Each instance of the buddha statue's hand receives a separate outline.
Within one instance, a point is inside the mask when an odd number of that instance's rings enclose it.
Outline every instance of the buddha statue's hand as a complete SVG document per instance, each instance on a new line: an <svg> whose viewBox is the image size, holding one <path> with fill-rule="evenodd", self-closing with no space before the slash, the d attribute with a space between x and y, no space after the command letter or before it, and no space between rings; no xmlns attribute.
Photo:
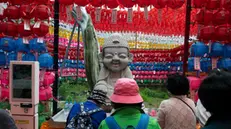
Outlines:
<svg viewBox="0 0 231 129"><path fill-rule="evenodd" d="M82 32L84 32L87 27L88 22L89 20L89 16L85 8L86 7L80 7L80 9L82 14L82 18L80 19L78 19L78 15L76 10L78 9L76 9L77 5L74 5L72 13L72 15L79 25L80 25Z"/></svg>

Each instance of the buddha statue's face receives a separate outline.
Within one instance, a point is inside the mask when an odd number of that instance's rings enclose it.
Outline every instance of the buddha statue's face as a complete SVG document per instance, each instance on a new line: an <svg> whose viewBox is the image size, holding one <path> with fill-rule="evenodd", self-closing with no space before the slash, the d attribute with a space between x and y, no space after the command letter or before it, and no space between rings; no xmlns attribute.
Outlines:
<svg viewBox="0 0 231 129"><path fill-rule="evenodd" d="M103 62L104 66L113 72L119 72L126 68L127 67L130 60L129 53L128 49L126 48L116 47L118 48L114 47L108 47L103 50Z"/></svg>

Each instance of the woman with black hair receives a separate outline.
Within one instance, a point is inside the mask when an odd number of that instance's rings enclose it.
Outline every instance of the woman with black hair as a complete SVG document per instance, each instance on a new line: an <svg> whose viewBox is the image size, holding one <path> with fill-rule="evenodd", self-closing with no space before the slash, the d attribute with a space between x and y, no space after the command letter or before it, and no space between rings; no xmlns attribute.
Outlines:
<svg viewBox="0 0 231 129"><path fill-rule="evenodd" d="M157 119L162 129L195 129L196 127L195 105L191 99L187 98L187 96L189 92L189 83L188 78L184 76L179 74L173 74L175 75L170 75L167 80L167 83L166 87L169 92L170 92L171 96L168 100L165 100L161 102L158 112L158 117Z"/></svg>
<svg viewBox="0 0 231 129"><path fill-rule="evenodd" d="M224 70L216 69L205 79L203 81L199 89L198 94L201 101L201 102L207 111L211 113L211 117L208 120L204 128L202 129L231 129L231 104L230 104L225 100L230 100L231 98L231 74L228 72Z"/></svg>

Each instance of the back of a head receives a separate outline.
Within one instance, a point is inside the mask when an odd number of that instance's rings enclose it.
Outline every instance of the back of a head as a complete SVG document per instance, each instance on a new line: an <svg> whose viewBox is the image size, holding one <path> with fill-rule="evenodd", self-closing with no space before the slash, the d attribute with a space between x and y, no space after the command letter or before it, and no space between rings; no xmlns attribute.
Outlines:
<svg viewBox="0 0 231 129"><path fill-rule="evenodd" d="M174 95L187 95L189 92L189 82L186 76L178 74L172 74L174 75L169 75L167 81L166 87L171 94Z"/></svg>
<svg viewBox="0 0 231 129"><path fill-rule="evenodd" d="M213 114L222 115L231 114L231 105L227 103L231 100L231 73L227 72L228 71L222 70L217 69L212 71L206 79L204 79L199 89L198 94L201 101L206 110Z"/></svg>

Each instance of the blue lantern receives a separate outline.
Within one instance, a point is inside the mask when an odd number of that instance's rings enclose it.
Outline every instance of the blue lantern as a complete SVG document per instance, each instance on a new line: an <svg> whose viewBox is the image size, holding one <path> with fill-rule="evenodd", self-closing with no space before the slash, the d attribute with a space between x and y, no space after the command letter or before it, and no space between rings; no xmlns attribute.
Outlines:
<svg viewBox="0 0 231 129"><path fill-rule="evenodd" d="M39 64L40 62L40 67L43 68L52 68L53 66L53 57L48 53L45 53L41 54L38 58Z"/></svg>
<svg viewBox="0 0 231 129"><path fill-rule="evenodd" d="M5 37L7 38L2 38L0 42L0 49L4 50L5 51L12 52L10 51L15 51L16 47L15 42L15 40L11 38L9 38Z"/></svg>
<svg viewBox="0 0 231 129"><path fill-rule="evenodd" d="M223 44L222 44L218 42L214 42L216 43L212 43L211 46L211 50L209 54L211 57L217 57L222 56L224 52L224 48Z"/></svg>
<svg viewBox="0 0 231 129"><path fill-rule="evenodd" d="M35 58L34 54L30 53L26 53L28 54L24 54L22 58L23 61L36 61L36 56Z"/></svg>
<svg viewBox="0 0 231 129"><path fill-rule="evenodd" d="M208 53L208 46L206 45L202 42L196 42L193 44L192 45L190 48L190 55L193 57L203 57L204 55Z"/></svg>
<svg viewBox="0 0 231 129"><path fill-rule="evenodd" d="M8 61L8 64L10 64L10 61L14 61L17 60L17 53L13 52L12 52L10 53L9 53L7 57Z"/></svg>
<svg viewBox="0 0 231 129"><path fill-rule="evenodd" d="M231 58L231 44L227 44L225 45L224 46L224 50L223 57L226 58Z"/></svg>
<svg viewBox="0 0 231 129"><path fill-rule="evenodd" d="M16 40L16 44L17 48L16 51L19 52L27 52L25 53L29 52L30 48L29 50L29 44L25 44L24 45L23 40L24 39L20 38Z"/></svg>
<svg viewBox="0 0 231 129"><path fill-rule="evenodd" d="M6 64L6 54L4 52L0 52L0 66L5 66Z"/></svg>

